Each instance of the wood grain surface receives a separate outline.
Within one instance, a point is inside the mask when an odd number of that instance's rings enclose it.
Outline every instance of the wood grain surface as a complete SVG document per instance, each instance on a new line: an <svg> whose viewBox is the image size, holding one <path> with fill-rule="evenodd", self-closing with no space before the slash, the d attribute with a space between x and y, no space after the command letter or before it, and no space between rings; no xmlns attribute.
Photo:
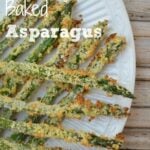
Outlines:
<svg viewBox="0 0 150 150"><path fill-rule="evenodd" d="M150 150L150 0L124 0L131 22L133 30L135 42L136 51L137 69L136 81L135 92L136 98L133 102L133 103L131 111L131 115L129 118L124 132L125 136L125 143L123 147L123 149L138 150Z"/></svg>

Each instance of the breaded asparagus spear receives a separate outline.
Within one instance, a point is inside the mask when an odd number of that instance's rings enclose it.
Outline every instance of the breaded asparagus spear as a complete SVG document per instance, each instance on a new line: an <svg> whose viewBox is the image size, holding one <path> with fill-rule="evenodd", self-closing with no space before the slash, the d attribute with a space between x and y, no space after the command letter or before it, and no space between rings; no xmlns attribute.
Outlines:
<svg viewBox="0 0 150 150"><path fill-rule="evenodd" d="M15 75L24 76L28 76L42 80L52 80L56 82L61 82L76 85L80 85L87 88L99 88L109 93L119 95L130 98L134 98L133 94L125 88L119 85L116 80L113 79L107 76L101 78L97 78L94 74L87 72L89 71L77 70L63 69L59 69L55 67L47 67L42 65L38 65L29 63L7 62L0 62L0 74L6 74L10 72L14 73Z"/></svg>
<svg viewBox="0 0 150 150"><path fill-rule="evenodd" d="M25 144L17 143L13 141L8 139L0 138L0 150L60 150L60 148L47 148L43 146L39 145L29 144Z"/></svg>
<svg viewBox="0 0 150 150"><path fill-rule="evenodd" d="M33 27L36 23L41 17L40 15L38 16L34 17L36 16L27 16L24 20L22 24L19 26L27 28ZM0 54L2 54L5 49L12 46L16 41L18 38L6 38L0 42ZM48 0L48 6L53 3L54 3L53 0ZM43 1L40 7L44 6L42 5L47 1L44 0ZM15 30L18 31L19 31L19 27L18 29ZM11 59L11 56L7 56L10 57ZM47 19L42 19L45 20ZM19 51L19 48L18 49Z"/></svg>
<svg viewBox="0 0 150 150"><path fill-rule="evenodd" d="M0 36L7 30L7 26L10 24L16 22L14 21L18 21L16 20L20 17L15 15L17 14L13 13L9 16L7 16L1 21L0 22ZM36 0L28 0L26 4L28 6ZM19 5L24 3L24 0L18 0L17 4L15 5Z"/></svg>
<svg viewBox="0 0 150 150"><path fill-rule="evenodd" d="M86 116L89 117L108 116L116 117L117 118L124 117L128 116L129 112L130 111L126 108L122 108L118 105L114 105L108 104L102 102L98 102L95 104L94 104L88 100L83 99L85 98L80 97L75 100L74 101L74 102L64 105L63 106L59 104L51 105L47 105L43 103L36 101L38 102L31 102L27 103L23 101L15 100L5 96L0 96L0 107L9 108L10 110L15 112L26 111L28 112L30 116L34 116L38 115L38 116L42 115L46 115L51 118L57 118L58 116L59 120L62 120L64 118L74 118L78 119L82 118Z"/></svg>
<svg viewBox="0 0 150 150"><path fill-rule="evenodd" d="M23 133L26 134L39 138L53 138L62 139L68 142L73 143L79 143L86 146L100 146L117 150L122 146L123 140L124 139L120 136L117 136L113 138L109 138L104 136L97 136L89 133L81 132L76 132L73 130L66 130L62 128L53 126L50 126L46 124L35 124L30 122L28 123L22 122L18 122L12 121L8 119L0 118L0 127L5 129L9 128L17 132Z"/></svg>
<svg viewBox="0 0 150 150"><path fill-rule="evenodd" d="M91 72L96 73L101 72L105 65L109 64L110 63L111 63L116 60L117 57L121 51L122 50L123 50L126 45L126 41L124 37L117 36L116 34L113 34L109 36L105 43L106 43L106 46L104 48L100 49L98 53L96 55L91 62L88 67L88 70L89 68Z"/></svg>

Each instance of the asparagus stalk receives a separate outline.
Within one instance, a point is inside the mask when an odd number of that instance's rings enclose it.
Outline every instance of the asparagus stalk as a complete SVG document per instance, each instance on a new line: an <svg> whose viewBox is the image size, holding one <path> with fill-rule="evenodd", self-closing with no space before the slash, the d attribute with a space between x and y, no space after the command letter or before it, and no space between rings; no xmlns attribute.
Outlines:
<svg viewBox="0 0 150 150"><path fill-rule="evenodd" d="M10 16L6 16L1 22L0 20L0 36L7 30L7 26L10 24L15 22L15 20L16 22L19 17L14 14L16 13L12 13ZM34 2L36 0L29 0L29 2L28 0L26 4L27 6L31 4L31 2ZM17 5L25 3L24 2L24 0L19 0L17 3Z"/></svg>
<svg viewBox="0 0 150 150"><path fill-rule="evenodd" d="M96 79L98 78L93 74L87 71L79 70L62 69L58 69L55 67L47 67L42 65L38 65L29 63L7 62L0 62L0 73L2 74L6 74L10 72L14 73L16 75L24 77L27 76L43 80L52 80L56 82L61 82L70 84L75 85L80 85L87 88L99 88L109 93L119 95L130 98L134 98L133 94L125 88L119 85L116 80L113 79L107 76L100 78Z"/></svg>
<svg viewBox="0 0 150 150"><path fill-rule="evenodd" d="M42 17L40 15L36 17L31 16L27 16L24 20L22 24L19 26L29 28L35 25L35 23ZM16 42L17 38L13 39L15 38L8 38L10 39L6 38L0 42L0 54L2 54L4 50L8 47L10 47ZM48 0L48 5L52 4L54 2L52 0ZM47 1L44 0L43 1L40 7L44 6L42 5ZM19 28L16 30L19 31ZM9 59L12 57L8 56L9 57L11 57Z"/></svg>
<svg viewBox="0 0 150 150"><path fill-rule="evenodd" d="M30 144L25 144L17 143L13 141L8 139L0 138L0 147L4 150L60 150L60 148L47 148L43 146L39 145L38 146L33 144L32 145Z"/></svg>
<svg viewBox="0 0 150 150"><path fill-rule="evenodd" d="M130 111L126 108L121 108L121 107L117 105L113 105L100 102L98 102L95 104L94 104L88 100L83 99L85 98L80 97L75 100L74 101L74 102L64 105L63 106L59 104L51 105L47 105L43 103L39 102L31 102L27 103L23 101L15 100L8 97L2 96L0 96L0 107L8 108L12 111L18 112L22 111L26 111L28 112L30 116L43 115L47 115L48 117L53 118L58 117L60 121L61 120L64 118L74 118L78 119L82 118L86 116L90 117L105 116L110 116L114 117L119 118L123 117L128 116L129 112Z"/></svg>
<svg viewBox="0 0 150 150"><path fill-rule="evenodd" d="M117 150L118 149L122 146L123 140L122 136L120 136L120 135L113 138L109 138L104 136L97 136L89 133L81 132L76 132L73 130L66 130L62 128L53 126L50 126L46 124L39 124L19 122L12 121L8 119L0 118L0 127L5 129L9 128L17 132L18 132L31 135L32 136L39 138L56 138L63 139L68 142L73 143L79 143L86 146L100 146Z"/></svg>
<svg viewBox="0 0 150 150"><path fill-rule="evenodd" d="M89 70L90 68L90 71L96 73L101 72L105 65L106 65L116 60L116 58L119 54L124 48L126 44L126 41L124 37L120 37L115 34L111 34L113 35L110 35L106 41L106 47L99 50L99 51L91 62L88 67Z"/></svg>

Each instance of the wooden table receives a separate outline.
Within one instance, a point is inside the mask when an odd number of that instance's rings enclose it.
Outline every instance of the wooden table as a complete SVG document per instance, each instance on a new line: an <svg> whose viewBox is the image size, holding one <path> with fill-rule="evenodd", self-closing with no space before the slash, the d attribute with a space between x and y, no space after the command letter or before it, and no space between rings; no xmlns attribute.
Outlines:
<svg viewBox="0 0 150 150"><path fill-rule="evenodd" d="M129 119L124 132L126 137L125 146L124 144L124 149L141 150L150 150L150 0L124 0L126 7L128 11L133 29L135 40L136 51L137 67L137 72L136 81L135 92L136 98L133 103L131 114L130 118Z"/></svg>

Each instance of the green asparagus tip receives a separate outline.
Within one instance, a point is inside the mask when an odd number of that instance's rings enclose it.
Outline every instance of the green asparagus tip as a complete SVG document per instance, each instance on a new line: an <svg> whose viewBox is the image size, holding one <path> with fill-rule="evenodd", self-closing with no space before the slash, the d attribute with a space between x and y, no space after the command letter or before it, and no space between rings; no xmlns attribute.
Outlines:
<svg viewBox="0 0 150 150"><path fill-rule="evenodd" d="M107 76L104 78L99 80L98 83L98 84L103 85L102 89L107 92L111 94L121 95L125 97L132 98L130 99L135 99L135 96L127 89L115 83L117 82L117 81Z"/></svg>

